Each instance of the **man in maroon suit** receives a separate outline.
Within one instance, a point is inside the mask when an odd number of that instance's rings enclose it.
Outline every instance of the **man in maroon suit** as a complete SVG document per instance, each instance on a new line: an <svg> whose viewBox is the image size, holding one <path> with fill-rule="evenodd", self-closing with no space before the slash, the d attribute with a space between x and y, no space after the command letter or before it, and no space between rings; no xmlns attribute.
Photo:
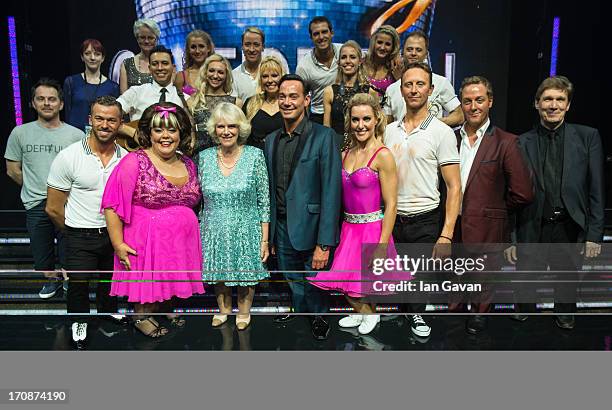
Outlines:
<svg viewBox="0 0 612 410"><path fill-rule="evenodd" d="M520 150L517 137L493 125L489 118L489 111L493 104L493 92L491 84L486 78L479 76L464 78L460 91L461 107L465 117L465 123L457 133L460 162L461 185L463 194L461 212L455 231L455 241L465 244L501 244L510 242L510 213L532 202L534 195L530 172ZM487 255L485 266L487 271L499 271L503 260L502 247L475 247ZM466 324L466 331L471 334L476 334L486 329L487 317L482 315L474 315L469 318ZM485 291L480 296L479 303L472 303L472 311L479 313L488 313L492 295Z"/></svg>

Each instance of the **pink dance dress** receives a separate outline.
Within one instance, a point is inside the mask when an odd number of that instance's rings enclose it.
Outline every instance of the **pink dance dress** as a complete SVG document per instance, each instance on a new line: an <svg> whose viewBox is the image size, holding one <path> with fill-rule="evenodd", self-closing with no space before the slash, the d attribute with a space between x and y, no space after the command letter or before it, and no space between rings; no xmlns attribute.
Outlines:
<svg viewBox="0 0 612 410"><path fill-rule="evenodd" d="M343 168L342 172L343 204L345 215L341 230L340 242L334 254L333 262L329 271L320 272L312 279L311 283L320 288L328 290L337 290L351 297L361 297L371 294L386 294L390 292L378 292L373 289L373 280L381 280L385 282L412 279L409 274L403 275L399 272L387 273L377 276L362 271L362 244L379 244L383 223L383 215L381 209L382 193L378 173L369 167L377 154L386 147L382 147L374 153L366 166L349 173ZM392 237L390 237L387 249L387 258L395 258L397 254L394 246ZM368 249L373 250L373 245Z"/></svg>
<svg viewBox="0 0 612 410"><path fill-rule="evenodd" d="M113 281L110 294L114 296L127 296L129 302L140 303L149 303L166 301L173 297L187 298L196 293L205 293L201 279L202 255L198 220L193 210L201 198L195 165L192 160L184 156L180 157L188 170L189 180L182 186L173 185L157 170L146 153L141 149L125 156L113 171L106 185L102 201L102 209L112 208L123 221L124 242L137 251L137 256L129 255L131 271L126 271L115 254Z"/></svg>
<svg viewBox="0 0 612 410"><path fill-rule="evenodd" d="M377 79L373 77L368 76L368 80L371 85L378 93L379 97L383 97L385 93L387 88L396 81L393 76L390 74L385 77L381 79Z"/></svg>

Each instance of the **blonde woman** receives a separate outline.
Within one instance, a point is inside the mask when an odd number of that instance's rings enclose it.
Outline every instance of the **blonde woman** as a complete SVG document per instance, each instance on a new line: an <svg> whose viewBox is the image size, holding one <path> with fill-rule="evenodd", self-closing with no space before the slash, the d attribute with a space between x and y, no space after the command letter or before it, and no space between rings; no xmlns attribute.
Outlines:
<svg viewBox="0 0 612 410"><path fill-rule="evenodd" d="M382 25L372 36L364 64L368 80L382 98L385 93L387 87L400 78L401 74L400 43L400 39L396 29L389 25Z"/></svg>
<svg viewBox="0 0 612 410"><path fill-rule="evenodd" d="M323 124L335 130L337 134L343 137L342 151L348 147L349 139L348 135L345 131L345 126L344 121L346 108L351 98L358 93L370 93L376 97L376 91L372 90L366 76L362 62L362 53L359 44L352 40L349 40L341 46L339 56L338 70L335 83L325 88L324 93L324 111Z"/></svg>
<svg viewBox="0 0 612 410"><path fill-rule="evenodd" d="M233 83L232 72L231 67L227 59L218 54L212 54L205 61L199 71L196 83L197 92L188 100L188 106L193 115L194 121L196 125L196 140L193 152L195 156L201 151L214 145L212 140L206 128L206 125L214 108L222 102L232 103L242 108L242 101L236 97L231 95Z"/></svg>
<svg viewBox="0 0 612 410"><path fill-rule="evenodd" d="M200 214L203 260L203 280L214 285L220 314L213 316L212 327L221 326L232 312L232 286L238 286L238 314L236 318L236 326L240 331L249 326L251 320L250 313L256 283L269 276L263 264L269 256L269 236L270 206L268 178L263 152L259 149L245 144L250 131L250 124L241 110L231 103L221 103L213 110L207 125L208 131L218 146L201 151L198 161L200 187L203 193L203 206Z"/></svg>
<svg viewBox="0 0 612 410"><path fill-rule="evenodd" d="M214 53L214 44L210 35L204 31L196 29L187 34L184 52L184 58L183 71L178 72L174 83L177 89L181 90L185 94L191 96L197 92L195 85L197 82L199 70L210 55Z"/></svg>
<svg viewBox="0 0 612 410"><path fill-rule="evenodd" d="M257 84L256 89L256 94L246 100L243 109L247 118L251 124L251 132L246 144L263 149L265 136L274 131L283 127L283 123L278 104L278 99L279 83L282 76L286 74L281 62L276 57L268 56L262 60L256 79Z"/></svg>
<svg viewBox="0 0 612 410"><path fill-rule="evenodd" d="M397 172L393 154L382 142L386 124L386 118L382 111L377 98L368 94L361 93L355 95L349 102L345 119L346 128L350 136L349 148L343 156L342 183L342 198L344 215L339 244L335 252L332 266L329 271L319 272L312 280L312 284L322 289L342 291L357 314L346 317L339 321L339 327L358 327L359 334L366 334L372 331L380 321L373 304L369 303L364 297L376 294L371 283L363 282L361 262L364 244L379 244L376 251L382 251L381 256L391 258L396 256L392 235L397 206ZM384 216L380 205L384 204Z"/></svg>

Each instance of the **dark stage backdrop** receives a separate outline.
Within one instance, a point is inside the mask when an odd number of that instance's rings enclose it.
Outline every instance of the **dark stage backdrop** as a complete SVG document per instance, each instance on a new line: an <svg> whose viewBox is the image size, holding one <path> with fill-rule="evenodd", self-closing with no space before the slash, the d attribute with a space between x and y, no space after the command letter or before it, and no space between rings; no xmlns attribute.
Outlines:
<svg viewBox="0 0 612 410"><path fill-rule="evenodd" d="M485 75L494 83L495 95L492 117L495 123L515 133L525 132L537 121L537 115L533 107L533 95L538 83L548 75L553 15L562 17L558 73L567 75L576 84L576 94L568 120L600 128L608 152L612 151L606 139L610 129L601 119L604 90L611 90L603 65L605 49L602 22L603 10L599 2L577 2L544 0L522 1L500 0L436 0L431 29L430 57L435 73L444 74L444 52L456 53L455 89L463 77L475 74ZM112 57L119 51L126 49L137 51L137 45L132 33L132 25L137 16L135 0L84 1L64 0L49 2L29 0L12 0L4 8L1 28L0 51L3 55L0 86L2 107L6 117L0 126L0 151L4 152L8 134L15 124L11 98L6 21L6 15L16 16L23 101L29 101L29 86L43 75L62 80L68 75L82 71L83 67L79 57L79 47L82 40L89 37L101 39L108 52L102 68L106 74ZM16 185L6 177L3 160L0 178L0 209L22 209ZM216 47L235 47L240 57L240 38L215 39ZM24 103L24 122L35 119ZM320 14L328 14L339 27L344 23L333 18L334 14L323 9ZM304 38L300 46L310 46L306 31L300 33ZM337 35L334 40L339 43L348 40ZM241 61L239 57L231 63L235 66ZM604 74L595 72L597 66ZM204 24L198 28L210 29ZM325 7L326 1L318 1Z"/></svg>

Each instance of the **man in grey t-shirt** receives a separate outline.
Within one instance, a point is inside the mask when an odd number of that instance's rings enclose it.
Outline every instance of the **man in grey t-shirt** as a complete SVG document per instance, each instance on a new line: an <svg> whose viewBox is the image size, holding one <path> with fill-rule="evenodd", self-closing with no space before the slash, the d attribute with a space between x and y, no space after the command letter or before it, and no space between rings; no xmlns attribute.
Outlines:
<svg viewBox="0 0 612 410"><path fill-rule="evenodd" d="M316 16L309 22L309 33L315 49L310 52L301 60L296 69L296 74L304 79L311 91L311 100L310 107L311 111L309 119L323 125L323 92L326 87L334 83L337 74L338 64L338 55L341 47L332 43L334 33L330 20L323 16Z"/></svg>
<svg viewBox="0 0 612 410"><path fill-rule="evenodd" d="M43 78L36 83L32 89L32 105L38 116L38 120L15 127L9 136L5 156L8 176L21 186L21 198L26 211L26 221L34 262L34 269L44 271L44 276L50 279L41 289L39 296L45 299L54 296L61 285L61 279L55 271L55 239L57 238L61 264L62 258L61 233L57 231L45 211L47 195L47 178L51 164L56 156L62 149L84 137L83 131L62 122L59 114L63 107L62 88L57 81Z"/></svg>

